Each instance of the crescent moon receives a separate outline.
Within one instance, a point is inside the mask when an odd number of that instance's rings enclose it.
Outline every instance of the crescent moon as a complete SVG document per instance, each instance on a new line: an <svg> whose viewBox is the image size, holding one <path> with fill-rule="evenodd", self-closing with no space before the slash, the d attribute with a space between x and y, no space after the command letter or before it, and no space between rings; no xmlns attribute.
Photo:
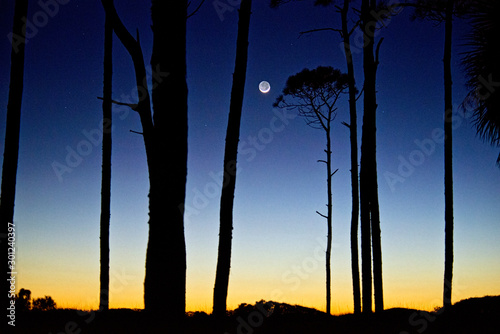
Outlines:
<svg viewBox="0 0 500 334"><path fill-rule="evenodd" d="M271 88L269 82L265 81L261 81L259 84L259 90L263 93L267 93L269 92Z"/></svg>

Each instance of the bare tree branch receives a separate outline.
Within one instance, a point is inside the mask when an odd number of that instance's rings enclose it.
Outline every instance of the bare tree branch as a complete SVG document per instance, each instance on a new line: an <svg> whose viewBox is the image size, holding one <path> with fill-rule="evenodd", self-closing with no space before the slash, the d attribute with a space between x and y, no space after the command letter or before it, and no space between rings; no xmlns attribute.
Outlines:
<svg viewBox="0 0 500 334"><path fill-rule="evenodd" d="M360 18L359 20L357 20L351 29L348 33L348 36L351 36L356 29L361 23L361 22Z"/></svg>
<svg viewBox="0 0 500 334"><path fill-rule="evenodd" d="M143 132L133 131L135 130L128 130L132 133L139 134L140 135L144 135Z"/></svg>
<svg viewBox="0 0 500 334"><path fill-rule="evenodd" d="M375 54L375 70L378 66L379 62L379 52L381 44L384 39L382 36L377 44Z"/></svg>
<svg viewBox="0 0 500 334"><path fill-rule="evenodd" d="M150 98L147 85L146 76L146 72L142 50L138 38L136 41L123 24L117 13L112 0L101 0L104 9L111 19L114 32L127 50L131 57L134 65L136 82L138 93L142 90L143 94L139 97L139 101L134 110L136 110L139 114L145 136L145 140L148 142L152 138L153 130L153 122L151 113Z"/></svg>
<svg viewBox="0 0 500 334"><path fill-rule="evenodd" d="M318 211L316 211L316 213L326 219L328 219L328 217L327 216L322 214Z"/></svg>
<svg viewBox="0 0 500 334"><path fill-rule="evenodd" d="M197 8L190 14L185 18L187 19L191 17L197 13L205 1L206 0L202 0ZM188 4L188 8L190 6L191 2L189 2Z"/></svg>
<svg viewBox="0 0 500 334"><path fill-rule="evenodd" d="M341 29L337 29L329 27L325 28L321 28L304 31L299 33L299 38L303 35L315 32L324 31L332 31L340 33L342 33Z"/></svg>
<svg viewBox="0 0 500 334"><path fill-rule="evenodd" d="M134 104L121 102L113 100L111 100L112 103L117 105L121 105L130 107L132 110L137 111L137 108L138 104ZM97 97L97 99L102 100L104 100L103 97Z"/></svg>
<svg viewBox="0 0 500 334"><path fill-rule="evenodd" d="M138 102L136 106L127 105L138 112L142 127L149 172L151 176L152 161L155 159L155 146L154 142L155 132L153 121L151 106L151 100L148 88L146 71L142 49L139 42L139 36L137 31L137 40L135 40L123 24L117 13L112 0L100 0L107 15L111 20L111 24L116 35L126 49L133 61L135 76L135 81L138 93Z"/></svg>
<svg viewBox="0 0 500 334"><path fill-rule="evenodd" d="M362 95L364 90L364 84L363 86L357 97L355 98L356 102Z"/></svg>

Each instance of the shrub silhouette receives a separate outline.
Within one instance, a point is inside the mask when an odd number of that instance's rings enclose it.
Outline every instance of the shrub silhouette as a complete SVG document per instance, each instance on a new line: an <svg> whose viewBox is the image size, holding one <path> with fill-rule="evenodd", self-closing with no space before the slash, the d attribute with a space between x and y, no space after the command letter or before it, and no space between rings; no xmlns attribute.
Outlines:
<svg viewBox="0 0 500 334"><path fill-rule="evenodd" d="M56 304L53 299L49 296L44 296L46 297L35 299L33 302L33 310L40 311L48 311L56 309Z"/></svg>
<svg viewBox="0 0 500 334"><path fill-rule="evenodd" d="M24 311L29 311L31 308L31 290L21 289L18 294L17 294L15 299L16 305L16 309L23 312Z"/></svg>

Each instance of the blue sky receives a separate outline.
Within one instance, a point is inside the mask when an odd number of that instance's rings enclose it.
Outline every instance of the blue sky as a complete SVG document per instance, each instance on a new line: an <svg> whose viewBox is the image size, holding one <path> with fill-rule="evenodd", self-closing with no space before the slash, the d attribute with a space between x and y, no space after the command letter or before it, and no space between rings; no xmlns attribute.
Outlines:
<svg viewBox="0 0 500 334"><path fill-rule="evenodd" d="M324 135L293 115L284 116L271 107L289 76L303 69L327 64L345 71L345 61L337 33L323 32L298 37L301 31L340 24L333 8L314 8L308 0L272 10L265 1L254 1L250 29L248 70L241 127L240 165L235 194L233 254L228 301L229 307L266 298L324 309L324 252L326 241L326 222L314 212L326 209L326 170L316 160L324 158ZM104 14L99 1L72 1L60 6L27 44L15 220L18 230L19 288L30 288L35 296L51 295L61 306L93 308L98 307L101 146L98 134L101 120L102 68ZM442 69L443 29L428 22L409 22L409 9L392 19L380 33L383 38L377 81L378 117L377 130L379 186L386 305L431 308L440 304L444 261L444 213L443 148L438 135L443 126L443 88ZM220 182L215 181L221 170L235 52L238 14L236 8L219 15L210 0L188 22L187 48L189 101L189 154L185 228L188 263L187 308L210 311L217 253ZM500 170L494 164L499 151L478 139L468 115L459 114L459 105L465 95L464 80L459 61L466 24L457 21L454 34L453 71L454 104L458 116L454 127L455 277L454 300L488 294L499 294L500 262L498 255ZM113 118L112 199L111 226L111 307L142 307L142 289L147 238L148 177L142 137L128 130L141 131L139 119L133 111L116 107ZM332 312L352 311L349 238L351 203L349 167L349 134L340 121L348 121L347 99L341 99L332 132L334 168L339 168L333 183ZM11 46L6 36L12 27L13 4L1 1L0 78L0 132L2 156ZM120 1L116 8L129 30L139 32L147 66L152 43L148 2ZM113 99L123 101L136 99L132 61L116 39L114 45ZM362 57L354 53L357 84L362 85ZM31 0L28 18L34 19L44 9ZM53 167L55 162L71 167L71 171L58 176ZM262 79L272 84L269 94L260 93L257 86ZM72 160L66 161L69 151L79 152L80 159ZM359 125L361 131L362 103L359 99Z"/></svg>

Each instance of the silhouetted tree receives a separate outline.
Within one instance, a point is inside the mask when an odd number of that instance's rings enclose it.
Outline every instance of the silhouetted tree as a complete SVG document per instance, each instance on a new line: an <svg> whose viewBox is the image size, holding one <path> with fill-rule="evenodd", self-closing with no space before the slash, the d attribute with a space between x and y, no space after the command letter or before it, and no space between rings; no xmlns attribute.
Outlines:
<svg viewBox="0 0 500 334"><path fill-rule="evenodd" d="M28 311L31 309L31 291L26 289L21 288L16 297L15 303L16 305L16 310L21 312Z"/></svg>
<svg viewBox="0 0 500 334"><path fill-rule="evenodd" d="M352 33L348 26L348 22L349 0L344 0L343 6L340 10L342 26L341 34L343 42L347 65L348 86L349 94L349 106L350 124L343 123L349 128L350 134L351 162L351 178L352 200L351 227L350 235L351 251L351 266L353 290L354 310L354 314L361 314L361 302L360 281L359 266L358 243L359 207L359 194L358 151L356 95L357 90L355 85L354 66L352 57L352 53L350 45L350 37Z"/></svg>
<svg viewBox="0 0 500 334"><path fill-rule="evenodd" d="M100 252L101 261L100 284L100 310L109 310L109 236L110 214L111 180L111 164L112 142L111 132L112 126L112 43L113 29L109 15L106 15L105 21L104 44L104 66L103 99L102 105L103 113L103 127L102 162L101 206L100 229Z"/></svg>
<svg viewBox="0 0 500 334"><path fill-rule="evenodd" d="M374 42L379 19L384 19L388 15L392 15L383 2L378 2L374 0L361 1L360 20L360 27L364 35L363 51L364 89L364 110L360 170L359 204L361 204L361 232L362 254L363 306L363 312L371 313L372 303L372 253L373 255L373 284L375 292L375 307L376 311L384 310L383 292L381 240L378 193L376 154L376 73L378 65L378 52L382 38L378 43L376 49ZM323 30L330 30L339 31L344 41L344 48L348 65L348 73L353 73L352 67L352 56L349 39L352 30L347 29L347 19L348 1L344 1L344 8L337 7L341 14L342 24L342 30L328 28ZM353 286L355 302L355 311L360 309L356 306L356 267L357 244L354 248L357 237L357 213L353 213L351 223L351 241L353 281ZM350 74L351 78L350 100L351 130L355 129L352 123L356 120L355 106L354 74ZM355 147L351 141L351 170L357 169L357 143ZM356 199L354 194L357 175L351 175L353 187L353 212L356 204ZM316 0L316 4L327 5L333 3L333 0ZM358 134L351 131L351 140ZM353 225L356 218L356 226ZM356 155L356 160L352 158ZM356 164L354 169L354 160Z"/></svg>
<svg viewBox="0 0 500 334"><path fill-rule="evenodd" d="M443 58L444 80L444 182L445 204L445 255L443 297L443 305L445 308L451 306L454 252L453 247L454 220L453 215L453 195L452 134L452 122L453 116L452 93L451 57L452 47L452 28L453 16L462 14L467 12L469 1L465 0L418 0L408 5L416 7L414 17L423 18L439 23L444 22L445 26L444 53Z"/></svg>
<svg viewBox="0 0 500 334"><path fill-rule="evenodd" d="M2 171L0 209L0 225L2 229L2 233L0 233L0 243L2 258L4 269L2 275L4 278L2 284L2 303L4 310L8 308L10 304L10 299L7 292L10 290L10 281L12 269L9 257L9 233L16 233L11 229L13 228L14 209L19 148L20 124L23 89L24 66L25 52L25 34L26 32L24 20L27 16L28 0L16 0L15 5L12 35L9 35L12 44L11 53L11 61L9 95L8 99L5 135L4 151Z"/></svg>
<svg viewBox="0 0 500 334"><path fill-rule="evenodd" d="M33 301L33 305L32 309L35 311L47 311L54 310L58 307L57 306L54 300L49 296L46 296L42 298L38 298Z"/></svg>
<svg viewBox="0 0 500 334"><path fill-rule="evenodd" d="M361 314L361 297L359 267L358 240L359 210L358 148L357 131L357 115L356 98L357 90L355 84L354 66L350 42L350 37L357 25L356 23L351 29L348 25L348 15L350 4L350 0L344 0L342 7L336 6L341 18L341 26L340 33L343 43L347 66L350 124L343 122L349 129L350 134L351 164L351 184L352 200L351 223L350 235L351 251L351 269L353 289L354 314ZM332 0L316 0L315 4L325 6L335 2Z"/></svg>
<svg viewBox="0 0 500 334"><path fill-rule="evenodd" d="M342 73L338 70L331 67L326 67L320 66L314 70L305 69L298 73L289 77L283 90L283 94L279 96L274 104L275 107L297 110L300 116L304 117L308 125L314 128L323 130L326 135L326 160L318 160L325 163L327 168L327 194L328 198L326 215L316 212L327 220L326 274L326 312L330 315L331 305L331 268L330 268L332 236L332 177L336 171L332 172L331 129L331 123L337 115L337 108L335 105L338 99L348 86L348 80L347 75ZM286 100L286 96L292 97Z"/></svg>
<svg viewBox="0 0 500 334"><path fill-rule="evenodd" d="M445 134L444 139L444 160L445 176L444 174L445 194L445 263L443 293L443 306L447 307L451 306L453 269L453 259L454 255L453 248L453 235L454 231L453 210L453 182L452 149L452 117L453 113L452 96L451 54L452 36L452 20L454 0L447 0L445 12L445 41L443 61L444 65L444 99L445 115L444 130Z"/></svg>
<svg viewBox="0 0 500 334"><path fill-rule="evenodd" d="M226 305L230 270L233 221L233 209L237 167L237 158L242 108L246 75L248 48L248 43L249 27L251 12L251 0L242 0L239 11L239 18L235 65L231 95L230 107L226 137L223 170L223 185L221 193L220 208L220 221L219 242L217 266L213 300L213 314L218 318L226 316Z"/></svg>
<svg viewBox="0 0 500 334"><path fill-rule="evenodd" d="M129 104L139 115L142 125L148 168L150 185L149 198L149 237L146 258L146 272L144 286L144 296L145 310L162 316L169 325L179 323L185 316L186 254L184 231L184 206L187 171L187 94L186 71L186 37L187 1L167 1L153 0L151 9L153 38L153 46L151 64L153 72L152 87L152 99L154 115L152 115L144 62L142 51L138 37L134 38L123 25L117 14L112 1L102 0L106 12L111 15L114 31L130 55L134 63L136 83L139 95L138 104Z"/></svg>
<svg viewBox="0 0 500 334"><path fill-rule="evenodd" d="M362 0L360 16L361 20L360 27L364 35L363 54L364 92L364 99L363 104L364 108L360 166L360 207L361 229L362 277L362 288L363 313L372 313L372 281L371 258L373 252L373 283L375 299L375 311L380 311L384 310L383 293L382 270L381 237L378 192L376 151L376 111L377 107L376 96L376 73L379 61L378 56L379 47L383 39L380 39L375 49L375 31L378 21L372 14L377 12L377 0Z"/></svg>
<svg viewBox="0 0 500 334"><path fill-rule="evenodd" d="M156 154L150 191L150 229L146 263L145 296L146 309L162 308L176 317L183 317L185 312L186 258L184 227L184 215L185 189L187 176L188 126L188 118L186 70L186 25L188 0L174 1L153 0L151 9L152 17L153 42L151 66L156 73L168 73L167 77L153 75L152 92L154 130ZM158 291L167 290L167 299Z"/></svg>
<svg viewBox="0 0 500 334"><path fill-rule="evenodd" d="M354 68L350 41L350 37L357 25L356 23L351 29L348 25L348 15L350 4L350 0L343 0L343 7L335 6L341 17L341 29L329 28L322 28L314 29L300 34L319 31L332 31L339 32L342 38L347 65L348 86L349 96L349 104L350 124L343 122L349 129L350 133L351 159L351 178L352 200L351 227L350 235L351 249L351 268L353 288L354 311L355 315L361 313L361 299L360 284L359 265L358 242L359 208L358 150L357 133L357 120L356 97L357 90L355 84ZM327 6L336 2L333 0L315 0L314 5L320 5ZM271 0L271 7L276 7L290 1L284 0Z"/></svg>
<svg viewBox="0 0 500 334"><path fill-rule="evenodd" d="M481 138L496 146L500 146L500 50L497 46L500 33L500 1L474 0L470 9L472 29L466 40L467 51L463 54L462 63L466 72L468 93L463 103L464 108L472 111L476 128ZM497 165L500 166L500 153L497 159Z"/></svg>

